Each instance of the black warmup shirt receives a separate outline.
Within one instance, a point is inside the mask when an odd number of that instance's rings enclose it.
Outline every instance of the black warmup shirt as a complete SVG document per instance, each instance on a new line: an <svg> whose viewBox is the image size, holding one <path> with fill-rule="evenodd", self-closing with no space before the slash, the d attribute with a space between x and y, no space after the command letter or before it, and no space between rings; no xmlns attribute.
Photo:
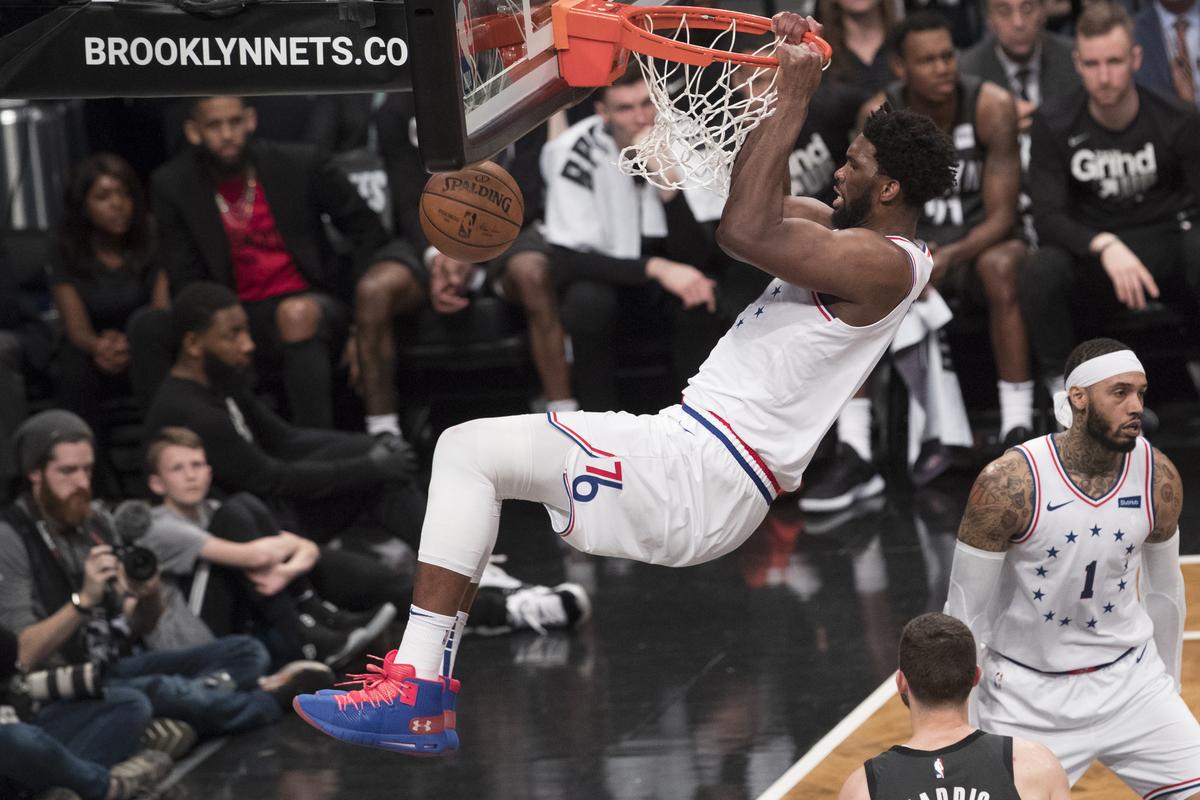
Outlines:
<svg viewBox="0 0 1200 800"><path fill-rule="evenodd" d="M1089 241L1102 231L1120 232L1127 229L1175 228L1194 212L1196 198L1200 196L1200 112L1138 86L1139 110L1133 121L1123 130L1110 130L1097 123L1089 113L1087 95L1081 90L1064 103L1051 107L1044 105L1034 114L1029 180L1039 241L1062 247L1079 256L1087 256Z"/></svg>
<svg viewBox="0 0 1200 800"><path fill-rule="evenodd" d="M191 429L202 439L215 484L226 493L249 492L263 498L314 499L338 494L346 490L359 491L381 481L379 469L366 457L312 460L304 458L309 453L348 434L295 427L278 417L247 391L224 396L197 382L168 375L156 394L145 420L147 438L165 426L183 426Z"/></svg>
<svg viewBox="0 0 1200 800"><path fill-rule="evenodd" d="M874 800L939 800L944 797L959 800L1020 800L1014 781L1012 752L1013 738L976 731L954 744L936 751L924 751L895 746L864 763L870 796Z"/></svg>
<svg viewBox="0 0 1200 800"><path fill-rule="evenodd" d="M94 331L114 330L123 331L131 315L137 310L151 303L153 287L158 270L149 266L139 273L125 268L111 270L94 257L88 257L75 269L70 269L61 262L52 265L50 271L52 284L66 284L75 287L88 313Z"/></svg>
<svg viewBox="0 0 1200 800"><path fill-rule="evenodd" d="M983 172L987 152L979 140L975 117L982 80L973 76L960 75L957 88L957 110L950 133L956 152L957 173L953 187L942 197L928 200L918 223L917 235L921 239L939 244L950 244L963 238L986 217L982 193ZM894 109L908 108L903 84L898 82L890 85L885 94Z"/></svg>

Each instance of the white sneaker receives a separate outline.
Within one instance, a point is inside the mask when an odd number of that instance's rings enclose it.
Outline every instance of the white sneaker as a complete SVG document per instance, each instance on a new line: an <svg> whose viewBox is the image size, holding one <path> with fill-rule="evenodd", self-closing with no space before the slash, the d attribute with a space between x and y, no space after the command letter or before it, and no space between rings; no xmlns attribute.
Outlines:
<svg viewBox="0 0 1200 800"><path fill-rule="evenodd" d="M506 598L506 608L510 625L515 629L530 628L544 635L551 628L573 628L590 619L591 609L590 599L580 585L564 583L554 587L533 586L515 591Z"/></svg>
<svg viewBox="0 0 1200 800"><path fill-rule="evenodd" d="M499 555L493 555L489 559L479 584L480 588L494 588L509 592L519 590L527 586L524 582L512 576L498 565L507 561L507 556Z"/></svg>

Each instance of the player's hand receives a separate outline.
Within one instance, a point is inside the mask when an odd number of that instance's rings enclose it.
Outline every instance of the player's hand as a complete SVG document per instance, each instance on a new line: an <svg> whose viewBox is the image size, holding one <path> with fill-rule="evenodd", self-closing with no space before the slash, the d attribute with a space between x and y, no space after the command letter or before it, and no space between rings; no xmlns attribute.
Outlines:
<svg viewBox="0 0 1200 800"><path fill-rule="evenodd" d="M474 268L472 264L456 260L439 252L434 258L431 266L430 289L430 304L438 313L447 314L455 313L466 308L470 302L465 295L467 280Z"/></svg>
<svg viewBox="0 0 1200 800"><path fill-rule="evenodd" d="M658 282L665 289L679 298L685 309L703 305L710 313L716 312L715 282L693 266L655 257L647 262L647 275Z"/></svg>
<svg viewBox="0 0 1200 800"><path fill-rule="evenodd" d="M117 578L119 574L119 563L112 551L112 547L107 545L100 545L91 548L85 561L83 584L79 592L82 602L89 607L95 607L101 604L109 581Z"/></svg>
<svg viewBox="0 0 1200 800"><path fill-rule="evenodd" d="M780 44L774 52L780 63L776 85L778 93L777 103L784 105L795 102L808 102L820 84L824 63L824 59L815 47L807 44Z"/></svg>
<svg viewBox="0 0 1200 800"><path fill-rule="evenodd" d="M268 597L279 593L289 584L293 576L281 565L276 565L265 569L251 571L246 573L259 595Z"/></svg>
<svg viewBox="0 0 1200 800"><path fill-rule="evenodd" d="M803 37L805 33L812 32L815 36L820 36L824 27L811 16L804 16L794 12L783 11L776 14L772 19L773 29L776 35L782 39L784 43L792 45L799 45L803 43Z"/></svg>
<svg viewBox="0 0 1200 800"><path fill-rule="evenodd" d="M1101 263L1113 284L1114 290L1119 301L1128 308L1138 310L1145 308L1147 295L1152 298L1159 298L1159 290L1153 276L1138 257L1122 242L1118 240L1105 248L1101 254Z"/></svg>

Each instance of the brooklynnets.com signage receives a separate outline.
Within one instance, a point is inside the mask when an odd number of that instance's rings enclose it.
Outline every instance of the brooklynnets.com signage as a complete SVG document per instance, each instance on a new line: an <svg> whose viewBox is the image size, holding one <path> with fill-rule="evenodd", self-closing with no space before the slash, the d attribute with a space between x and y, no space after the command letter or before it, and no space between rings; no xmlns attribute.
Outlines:
<svg viewBox="0 0 1200 800"><path fill-rule="evenodd" d="M357 45L349 36L238 37L234 38L205 37L151 38L140 36L134 38L85 36L83 40L84 62L86 66L116 66L163 67L180 65L196 67L347 66L402 66L408 62L408 48L404 39L373 36Z"/></svg>
<svg viewBox="0 0 1200 800"><path fill-rule="evenodd" d="M305 94L409 90L411 46L401 0L376 0L371 5L374 19L366 23L339 18L339 3L308 0L280 2L263 2L227 18L213 20L193 16L165 2L94 3L61 7L6 37L0 47L0 96L38 98L73 97L148 97L222 94Z"/></svg>

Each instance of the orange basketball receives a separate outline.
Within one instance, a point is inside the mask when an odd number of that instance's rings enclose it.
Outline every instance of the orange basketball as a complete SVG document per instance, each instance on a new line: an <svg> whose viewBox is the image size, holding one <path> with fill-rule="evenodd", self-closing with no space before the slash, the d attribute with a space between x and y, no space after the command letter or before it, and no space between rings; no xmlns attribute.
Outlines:
<svg viewBox="0 0 1200 800"><path fill-rule="evenodd" d="M514 179L502 168L491 162L481 162L457 172L437 173L430 177L422 193L420 201L420 220L423 231L433 246L446 255L461 261L475 263L486 261L502 254L515 240L521 229L524 216L523 197Z"/></svg>

